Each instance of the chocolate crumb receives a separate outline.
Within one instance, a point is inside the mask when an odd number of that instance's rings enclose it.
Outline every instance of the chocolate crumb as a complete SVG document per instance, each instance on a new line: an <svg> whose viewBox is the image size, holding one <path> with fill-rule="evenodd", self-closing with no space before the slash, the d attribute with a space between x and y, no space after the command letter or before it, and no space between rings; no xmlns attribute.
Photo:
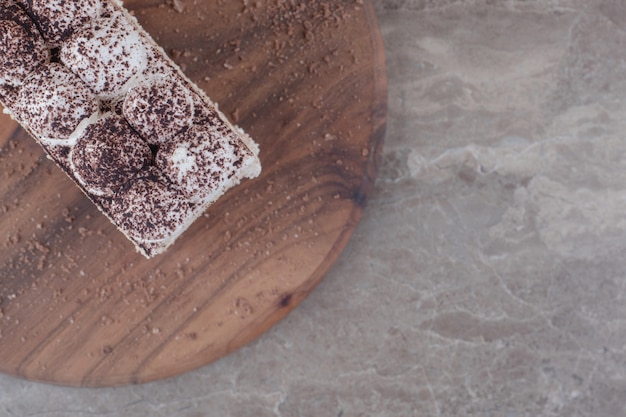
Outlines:
<svg viewBox="0 0 626 417"><path fill-rule="evenodd" d="M166 4L174 10L179 13L183 13L185 10L185 5L183 1L181 0L166 0Z"/></svg>

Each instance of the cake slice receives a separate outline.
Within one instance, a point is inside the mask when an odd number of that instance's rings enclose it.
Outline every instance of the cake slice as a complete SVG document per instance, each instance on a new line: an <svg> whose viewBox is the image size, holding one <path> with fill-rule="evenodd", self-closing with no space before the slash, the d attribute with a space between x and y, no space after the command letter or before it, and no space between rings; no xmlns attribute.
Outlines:
<svg viewBox="0 0 626 417"><path fill-rule="evenodd" d="M0 100L9 114L21 124L103 213L133 242L138 251L148 258L163 252L216 200L243 179L257 177L261 171L258 146L243 130L232 125L205 94L189 80L125 9L115 0L0 0Z"/></svg>

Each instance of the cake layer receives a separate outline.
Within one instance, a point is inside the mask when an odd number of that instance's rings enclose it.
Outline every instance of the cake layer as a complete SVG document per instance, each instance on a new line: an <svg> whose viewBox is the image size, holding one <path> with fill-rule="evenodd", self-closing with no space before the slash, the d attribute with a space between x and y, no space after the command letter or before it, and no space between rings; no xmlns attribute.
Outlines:
<svg viewBox="0 0 626 417"><path fill-rule="evenodd" d="M138 83L131 89L124 100L123 109L124 115L132 126L151 144L165 144L182 131L193 124L194 106L192 95L187 87L171 77L157 76Z"/></svg>

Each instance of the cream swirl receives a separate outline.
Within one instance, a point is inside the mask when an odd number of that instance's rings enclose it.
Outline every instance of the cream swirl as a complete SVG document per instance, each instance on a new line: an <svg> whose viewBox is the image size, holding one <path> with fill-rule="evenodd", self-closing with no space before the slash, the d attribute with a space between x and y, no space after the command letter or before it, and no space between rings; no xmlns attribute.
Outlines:
<svg viewBox="0 0 626 417"><path fill-rule="evenodd" d="M70 158L74 174L87 191L97 196L113 196L120 188L124 186L131 176L138 172L150 163L152 154L148 145L131 127L122 117L110 116L101 119L87 128L72 150Z"/></svg>
<svg viewBox="0 0 626 417"><path fill-rule="evenodd" d="M184 129L192 124L194 113L194 106L191 93L186 86L172 78L156 77L130 89L124 102L123 111L124 115L132 126L151 144L162 144L171 139Z"/></svg>
<svg viewBox="0 0 626 417"><path fill-rule="evenodd" d="M37 70L26 79L25 85L20 91L14 110L19 118L29 121L29 128L40 138L67 140L82 120L87 118L98 111L98 100L88 87L76 76L60 64L52 63Z"/></svg>
<svg viewBox="0 0 626 417"><path fill-rule="evenodd" d="M125 186L123 191L116 194L110 205L110 214L113 220L132 238L146 243L164 240L182 227L193 209L177 189L173 188L167 178L155 166L149 166L134 175Z"/></svg>
<svg viewBox="0 0 626 417"><path fill-rule="evenodd" d="M119 16L115 15L110 17L99 19L93 26L87 27L73 35L62 45L60 56L62 62L76 74L98 95L105 99L115 98L123 95L134 77L139 76L146 67L148 62L147 47L140 33L126 20Z"/></svg>

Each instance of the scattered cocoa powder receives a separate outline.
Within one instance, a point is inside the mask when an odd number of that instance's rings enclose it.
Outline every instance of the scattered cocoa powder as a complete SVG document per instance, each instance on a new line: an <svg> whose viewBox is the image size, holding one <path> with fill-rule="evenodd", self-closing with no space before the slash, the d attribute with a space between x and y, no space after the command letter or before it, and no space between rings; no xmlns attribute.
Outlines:
<svg viewBox="0 0 626 417"><path fill-rule="evenodd" d="M269 42L261 44L272 68L276 70L289 63L290 69L272 100L298 109L298 82L327 76L341 67L358 63L357 54L353 49L341 51L333 40L345 35L341 29L342 22L350 18L349 3L341 4L330 2L297 2L293 0L274 1L244 1L243 15L254 21L262 21L261 16L272 14ZM78 291L82 303L94 299L104 302L122 300L125 305L137 306L140 310L165 300L164 286L171 284L173 279L184 280L193 274L193 268L183 264L147 272L140 267L126 263L121 267L119 275L106 282L93 278L92 272L85 278L79 266L88 272L89 263L108 252L125 253L110 239L88 258L71 247L73 243L65 236L66 230L50 234L50 242L32 238L29 231L7 234L5 246L24 246L16 265L12 259L0 267L27 272L33 266L41 272L53 261L60 275L47 273L37 275L40 285L37 291L43 293L51 288L45 284L65 280L84 279L89 287ZM313 221L315 214L310 214L307 225L297 225L283 231L275 228L283 219L309 212L311 205L322 205L321 197L293 187L291 183L317 183L316 173L312 173L310 182L295 178L270 178L264 186L266 193L246 192L235 198L237 206L272 195L274 199L267 202L267 212L230 219L233 230L224 235L224 241L253 257L270 256L277 246L290 245L294 240L312 236L316 233ZM247 60L251 40L243 37L225 41L220 47L223 53L232 54L217 64L233 70L227 72L247 71L252 74L266 70ZM66 208L59 214L58 206L48 212L51 217L48 224L51 228L61 218L71 228L73 224L81 238L93 235L92 226L100 235L106 235L102 228L90 225L92 220L101 218L99 214L83 216L74 209ZM275 288L269 296L259 293L253 303L242 297L235 299L231 311L243 319L252 314L261 301L278 297L282 292ZM16 163L5 170L5 176L22 180L30 171L38 168L36 164ZM294 52L294 47L301 44L322 48L324 52L317 60L311 60L304 50ZM192 62L198 58L193 50L172 50L171 55L178 61ZM58 287L52 294L52 303L66 303L71 300L68 290ZM311 103L323 120L330 119L334 115L326 114L324 97L320 96ZM193 13L181 0L167 0L166 5L179 13ZM230 111L235 122L248 116L249 109L242 106ZM0 209L4 213L20 208L21 202L17 199L10 203L4 202ZM3 153L8 157L12 151L16 154L22 153L17 141L12 141ZM105 326L119 323L108 316L101 316L101 324ZM162 333L161 328L145 325L149 335ZM101 350L106 356L114 351L112 345L104 345ZM325 134L317 132L320 147L325 146ZM185 337L196 341L198 334L191 331ZM284 206L294 205L294 213L285 213ZM241 240L239 236L249 232L253 239ZM57 193L58 200L63 201L68 194ZM45 228L42 221L36 229L43 233ZM234 271L241 267L241 263L233 261ZM280 120L290 123L288 112ZM7 316L4 307L0 311L0 319ZM334 132L328 134L334 138L344 136ZM50 166L41 172L51 176ZM311 83L316 92L321 88L316 84ZM242 269L236 280L247 273ZM136 276L137 271L143 271L144 277ZM206 223L210 224L211 216L206 215ZM104 271L112 265L101 265ZM363 156L367 156L368 150L363 149ZM210 255L202 254L204 261ZM280 241L281 233L286 243ZM2 290L3 295L10 292Z"/></svg>

